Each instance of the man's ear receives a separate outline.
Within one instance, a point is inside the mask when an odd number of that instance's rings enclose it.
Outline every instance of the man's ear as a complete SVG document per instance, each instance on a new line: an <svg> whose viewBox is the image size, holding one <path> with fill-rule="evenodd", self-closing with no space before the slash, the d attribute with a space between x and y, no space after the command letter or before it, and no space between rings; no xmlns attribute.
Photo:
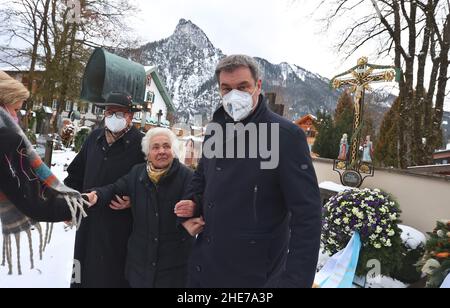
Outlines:
<svg viewBox="0 0 450 308"><path fill-rule="evenodd" d="M261 93L262 89L262 81L260 78L257 83L258 92L259 90Z"/></svg>

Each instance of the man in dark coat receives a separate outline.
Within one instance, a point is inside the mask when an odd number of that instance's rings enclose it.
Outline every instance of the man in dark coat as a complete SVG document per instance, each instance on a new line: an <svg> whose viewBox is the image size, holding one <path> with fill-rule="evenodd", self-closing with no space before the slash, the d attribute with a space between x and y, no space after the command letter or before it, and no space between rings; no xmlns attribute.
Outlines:
<svg viewBox="0 0 450 308"><path fill-rule="evenodd" d="M215 113L208 127L203 148L203 156L192 181L189 199L193 201L199 196L202 201L202 208L205 225L204 230L198 237L194 245L190 262L189 277L189 286L196 288L254 288L281 287L285 288L312 287L316 269L320 243L321 223L321 205L318 185L305 135L296 125L269 110L265 99L261 94L261 80L257 65L251 57L238 55L225 58L218 65L216 72L224 104ZM188 230L196 227L186 220L185 225ZM176 206L186 205L189 201L184 200ZM255 146L260 148L257 156L254 151Z"/></svg>
<svg viewBox="0 0 450 308"><path fill-rule="evenodd" d="M132 126L133 106L131 97L123 93L111 93L106 101L105 119L106 127L93 131L87 139L80 152L68 168L69 176L64 180L67 186L82 192L113 183L126 174L136 165L144 162L144 156L141 150L142 133ZM121 196L109 207L97 207L90 209L88 218L84 221L76 235L74 259L80 262L81 272L81 282L75 282L71 287L94 288L119 288L128 286L124 276L126 252L128 239L131 233L132 219L128 196Z"/></svg>
<svg viewBox="0 0 450 308"><path fill-rule="evenodd" d="M174 156L176 145L176 137L173 132L165 128L154 128L148 132L143 141L143 150L148 158L148 162L134 167L129 174L120 179L114 184L99 188L88 194L92 203L96 202L96 207L105 207L115 195L129 195L132 203L133 223L133 230L129 240L128 246L126 268L126 277L132 288L185 288L187 281L187 267L193 239L186 230L177 224L177 216L174 212L175 204L183 198L186 189L192 178L193 171L180 163ZM193 208L187 216L192 217Z"/></svg>

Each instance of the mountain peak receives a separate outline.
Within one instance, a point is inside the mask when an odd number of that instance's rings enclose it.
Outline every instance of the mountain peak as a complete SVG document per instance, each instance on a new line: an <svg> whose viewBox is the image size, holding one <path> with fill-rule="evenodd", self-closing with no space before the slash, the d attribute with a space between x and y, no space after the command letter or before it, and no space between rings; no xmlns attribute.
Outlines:
<svg viewBox="0 0 450 308"><path fill-rule="evenodd" d="M189 42L194 45L199 49L212 48L214 49L214 47L207 36L202 29L189 20L184 19L180 19L172 36L171 35L172 40L179 42L184 41Z"/></svg>
<svg viewBox="0 0 450 308"><path fill-rule="evenodd" d="M139 62L148 65L157 66L169 93L172 95L180 121L186 121L199 114L210 118L220 100L214 75L216 65L224 55L222 51L213 45L203 30L191 21L186 19L180 19L172 35L165 39L148 44L140 48L139 53L140 57ZM279 93L278 100L285 104L287 112L286 116L290 119L295 119L307 113L312 113L322 107L334 111L339 94L329 88L328 83L303 69L287 62L279 64L273 64L262 58L256 58L263 72L265 81L264 91L268 93L272 92Z"/></svg>
<svg viewBox="0 0 450 308"><path fill-rule="evenodd" d="M183 19L185 18L181 18L178 23L177 28L177 29L181 27L188 26L190 26L198 28L196 25L189 20Z"/></svg>

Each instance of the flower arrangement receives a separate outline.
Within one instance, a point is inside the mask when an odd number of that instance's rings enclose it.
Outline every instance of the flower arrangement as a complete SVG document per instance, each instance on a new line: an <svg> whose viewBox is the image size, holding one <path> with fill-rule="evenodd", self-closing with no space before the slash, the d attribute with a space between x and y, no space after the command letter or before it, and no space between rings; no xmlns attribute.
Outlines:
<svg viewBox="0 0 450 308"><path fill-rule="evenodd" d="M378 260L381 265L381 274L386 275L392 274L401 267L402 255L404 248L401 238L401 231L398 225L401 212L397 203L388 195L378 190L363 189L365 190L354 189L344 191L333 197L329 201L325 206L322 235L322 242L325 252L332 255L345 248L354 232L359 232L362 244L356 274L364 277L371 268L367 267L368 261L373 260Z"/></svg>
<svg viewBox="0 0 450 308"><path fill-rule="evenodd" d="M429 233L429 239L426 245L426 252L424 257L419 264L422 272L427 275L427 282L426 287L431 288L439 288L444 280L450 272L450 221L439 221L433 233Z"/></svg>

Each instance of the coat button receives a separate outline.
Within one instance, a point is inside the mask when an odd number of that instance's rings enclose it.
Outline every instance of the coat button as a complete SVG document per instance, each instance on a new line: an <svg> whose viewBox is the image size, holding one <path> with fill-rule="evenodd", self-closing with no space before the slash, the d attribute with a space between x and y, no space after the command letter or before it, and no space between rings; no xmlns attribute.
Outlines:
<svg viewBox="0 0 450 308"><path fill-rule="evenodd" d="M159 217L159 214L157 213L155 213L155 217Z"/></svg>
<svg viewBox="0 0 450 308"><path fill-rule="evenodd" d="M210 237L206 237L205 239L208 244L212 243L211 242L211 238Z"/></svg>
<svg viewBox="0 0 450 308"><path fill-rule="evenodd" d="M158 238L154 238L154 242L158 242L160 240Z"/></svg>
<svg viewBox="0 0 450 308"><path fill-rule="evenodd" d="M215 203L211 202L208 204L208 208L211 209L213 209L214 208L214 204Z"/></svg>
<svg viewBox="0 0 450 308"><path fill-rule="evenodd" d="M105 156L104 161L107 161L109 159L106 157Z"/></svg>
<svg viewBox="0 0 450 308"><path fill-rule="evenodd" d="M201 272L202 270L201 266L199 264L198 266L197 264L196 269L197 272Z"/></svg>
<svg viewBox="0 0 450 308"><path fill-rule="evenodd" d="M157 265L156 261L155 263L154 261L152 264L153 267L156 267Z"/></svg>

